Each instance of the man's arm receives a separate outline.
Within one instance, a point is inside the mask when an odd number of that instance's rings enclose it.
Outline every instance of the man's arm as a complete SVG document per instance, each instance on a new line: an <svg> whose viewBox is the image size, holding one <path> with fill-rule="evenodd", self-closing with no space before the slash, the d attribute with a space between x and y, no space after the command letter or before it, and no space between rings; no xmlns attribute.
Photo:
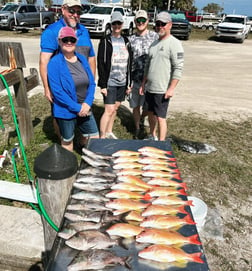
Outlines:
<svg viewBox="0 0 252 271"><path fill-rule="evenodd" d="M88 57L88 61L92 72L95 79L96 71L96 57L94 56L92 57Z"/></svg>
<svg viewBox="0 0 252 271"><path fill-rule="evenodd" d="M45 52L41 52L40 54L39 67L40 74L44 88L44 94L47 99L52 103L53 102L52 97L52 95L49 86L47 76L47 66L50 59L52 55L52 53Z"/></svg>

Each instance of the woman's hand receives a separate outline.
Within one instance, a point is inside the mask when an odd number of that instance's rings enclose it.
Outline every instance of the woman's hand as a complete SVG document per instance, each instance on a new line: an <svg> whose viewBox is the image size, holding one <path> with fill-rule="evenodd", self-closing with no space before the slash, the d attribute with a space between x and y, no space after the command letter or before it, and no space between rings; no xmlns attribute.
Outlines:
<svg viewBox="0 0 252 271"><path fill-rule="evenodd" d="M107 96L107 88L102 88L101 90L101 94L104 94L102 95Z"/></svg>
<svg viewBox="0 0 252 271"><path fill-rule="evenodd" d="M78 112L78 116L83 117L85 117L89 115L90 111L90 106L88 104L84 103L82 103L81 109L79 113Z"/></svg>

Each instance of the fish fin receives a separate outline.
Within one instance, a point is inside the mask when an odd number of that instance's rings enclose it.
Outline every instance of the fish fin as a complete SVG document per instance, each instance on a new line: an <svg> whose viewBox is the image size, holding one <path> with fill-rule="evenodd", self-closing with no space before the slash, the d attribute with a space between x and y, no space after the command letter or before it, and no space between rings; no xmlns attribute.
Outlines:
<svg viewBox="0 0 252 271"><path fill-rule="evenodd" d="M172 152L173 151L166 151L166 154L169 155L173 155Z"/></svg>
<svg viewBox="0 0 252 271"><path fill-rule="evenodd" d="M186 183L182 183L184 182L180 183L179 182L179 186L183 188L185 189L183 190L188 190Z"/></svg>
<svg viewBox="0 0 252 271"><path fill-rule="evenodd" d="M194 200L188 200L187 203L187 205L192 206L194 206L193 201Z"/></svg>
<svg viewBox="0 0 252 271"><path fill-rule="evenodd" d="M195 223L189 214L183 218L185 219L185 220L187 224L190 224L195 225L196 223L196 221Z"/></svg>
<svg viewBox="0 0 252 271"><path fill-rule="evenodd" d="M172 174L171 178L172 176L172 180L173 179L181 180L180 174L178 173L174 174Z"/></svg>
<svg viewBox="0 0 252 271"><path fill-rule="evenodd" d="M189 214L185 209L185 206L180 206L178 209L180 213Z"/></svg>
<svg viewBox="0 0 252 271"><path fill-rule="evenodd" d="M195 262L200 263L204 263L204 260L201 259L202 253L200 252L196 253L194 253L190 254L190 258Z"/></svg>
<svg viewBox="0 0 252 271"><path fill-rule="evenodd" d="M168 164L168 166L172 168L176 168L177 170L177 166L176 163L172 163L174 162Z"/></svg>
<svg viewBox="0 0 252 271"><path fill-rule="evenodd" d="M193 235L189 237L188 238L190 242L190 243L199 245L203 244L199 241L198 237L200 236L198 234L194 234L196 235Z"/></svg>
<svg viewBox="0 0 252 271"><path fill-rule="evenodd" d="M184 188L180 189L179 188L178 193L181 195L187 196L187 193L186 193Z"/></svg>
<svg viewBox="0 0 252 271"><path fill-rule="evenodd" d="M151 195L148 193L143 196L143 200L148 201L152 199Z"/></svg>
<svg viewBox="0 0 252 271"><path fill-rule="evenodd" d="M132 269L132 267L130 263L132 259L130 256L126 258L125 261L125 267L130 270Z"/></svg>

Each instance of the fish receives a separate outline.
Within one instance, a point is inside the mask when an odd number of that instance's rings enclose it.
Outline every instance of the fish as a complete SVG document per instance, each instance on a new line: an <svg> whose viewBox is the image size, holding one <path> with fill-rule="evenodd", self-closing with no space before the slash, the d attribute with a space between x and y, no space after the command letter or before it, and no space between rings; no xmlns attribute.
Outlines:
<svg viewBox="0 0 252 271"><path fill-rule="evenodd" d="M108 189L111 187L111 184L107 183L90 183L76 182L78 183L73 183L73 187L77 188L78 189L92 192L99 191L103 190Z"/></svg>
<svg viewBox="0 0 252 271"><path fill-rule="evenodd" d="M82 192L78 192L74 194L71 195L72 199L81 200L92 201L101 202L108 201L108 199L99 193L97 193L86 191L80 191Z"/></svg>
<svg viewBox="0 0 252 271"><path fill-rule="evenodd" d="M112 246L118 244L117 240L112 240L108 235L97 230L84 230L86 231L81 231L76 233L74 236L69 239L65 241L65 244L70 247L77 250L87 250L91 248L94 249L104 249Z"/></svg>
<svg viewBox="0 0 252 271"><path fill-rule="evenodd" d="M143 195L137 192L135 192L124 190L112 190L112 191L106 194L105 197L109 198L113 198L128 199L140 199L147 200L151 199L150 195Z"/></svg>
<svg viewBox="0 0 252 271"><path fill-rule="evenodd" d="M111 160L112 157L111 156L101 155L94 152L84 147L82 149L82 153L86 155L95 160L99 159L102 160Z"/></svg>
<svg viewBox="0 0 252 271"><path fill-rule="evenodd" d="M64 215L65 218L72 222L77 222L86 221L95 222L97 223L101 221L101 217L103 213L101 211L91 212L86 213L81 211L77 211L73 212L65 212Z"/></svg>
<svg viewBox="0 0 252 271"><path fill-rule="evenodd" d="M121 163L117 163L113 165L113 169L127 169L142 168L143 166L143 165L136 162L123 162Z"/></svg>
<svg viewBox="0 0 252 271"><path fill-rule="evenodd" d="M181 249L165 245L159 244L155 245L152 245L140 251L139 250L138 256L141 258L156 261L165 263L176 262L184 263L191 262L204 263L204 262L201 258L202 254L201 252L191 253L192 254L187 253Z"/></svg>
<svg viewBox="0 0 252 271"><path fill-rule="evenodd" d="M122 265L126 265L127 259L127 257L121 257L116 255L112 252L108 250L102 249L90 249L92 250L85 251L81 251L74 259L70 264L67 269L69 271L74 271L91 270L89 269L96 270L104 270L106 266L109 266L118 264Z"/></svg>
<svg viewBox="0 0 252 271"><path fill-rule="evenodd" d="M115 180L115 176L111 177L107 178L109 177L93 176L83 176L85 177L81 177L75 180L75 183L82 183L89 184L106 183L113 183Z"/></svg>
<svg viewBox="0 0 252 271"><path fill-rule="evenodd" d="M147 183L151 185L161 186L165 186L180 187L184 188L186 191L187 189L186 183L175 181L171 179L167 178L153 178L151 179L147 182Z"/></svg>
<svg viewBox="0 0 252 271"><path fill-rule="evenodd" d="M146 156L147 157L140 158L138 161L139 163L144 164L153 164L164 165L168 165L173 167L177 167L176 163L174 163L176 160L176 158L169 158L169 160L154 158Z"/></svg>
<svg viewBox="0 0 252 271"><path fill-rule="evenodd" d="M129 183L122 182L114 184L111 187L112 190L124 190L140 192L145 192L149 189L148 188L144 188L135 184Z"/></svg>
<svg viewBox="0 0 252 271"><path fill-rule="evenodd" d="M170 160L170 157L165 154L152 152L146 151L144 151L140 153L142 154L140 155L154 158L162 159L168 161Z"/></svg>
<svg viewBox="0 0 252 271"><path fill-rule="evenodd" d="M67 205L66 210L69 211L78 211L78 210L86 211L93 210L91 211L97 210L101 211L105 210L109 210L110 209L106 207L100 202L93 202L89 201L89 202L84 201L83 203L71 204Z"/></svg>
<svg viewBox="0 0 252 271"><path fill-rule="evenodd" d="M134 163L138 162L139 158L138 156L123 156L119 157L113 160L114 165L115 164L124 163Z"/></svg>
<svg viewBox="0 0 252 271"><path fill-rule="evenodd" d="M141 179L136 176L127 175L117 176L117 181L122 182L131 183L144 188L149 189L153 188L153 186L147 183Z"/></svg>
<svg viewBox="0 0 252 271"><path fill-rule="evenodd" d="M139 211L133 210L129 212L125 217L126 220L129 221L135 221L139 222L143 221L144 218Z"/></svg>
<svg viewBox="0 0 252 271"><path fill-rule="evenodd" d="M149 146L145 146L140 148L139 147L138 152L142 153L143 152L149 152L163 154L168 155L172 155L172 151L168 151L164 150L154 147Z"/></svg>
<svg viewBox="0 0 252 271"><path fill-rule="evenodd" d="M170 168L170 167L166 165L154 164L149 164L144 166L143 165L142 170L158 170L170 172L175 173L179 173L179 170L176 168Z"/></svg>
<svg viewBox="0 0 252 271"><path fill-rule="evenodd" d="M184 200L176 196L160 196L153 200L152 203L154 205L185 205L194 206L192 200Z"/></svg>
<svg viewBox="0 0 252 271"><path fill-rule="evenodd" d="M171 172L167 172L156 170L145 170L141 172L142 176L145 177L150 177L155 178L159 177L164 178L170 178L174 179L181 180L180 175L179 173L172 174ZM118 177L118 172L117 175Z"/></svg>
<svg viewBox="0 0 252 271"><path fill-rule="evenodd" d="M95 160L90 158L90 157L82 155L81 157L85 162L91 166L96 168L103 167L110 167L110 163L103 160L98 160L100 159Z"/></svg>
<svg viewBox="0 0 252 271"><path fill-rule="evenodd" d="M101 178L99 177L108 178L115 178L116 176L117 175L113 172L108 171L103 168L86 167L86 168L80 170L79 172L80 174L85 176L86 178L86 175L90 175L94 176L98 178L98 177Z"/></svg>
<svg viewBox="0 0 252 271"><path fill-rule="evenodd" d="M140 243L162 244L167 245L177 245L192 244L201 245L201 243L198 238L199 238L198 234L193 235L188 237L184 236L178 232L169 230L159 229L149 229L145 228L141 233L136 236L136 241Z"/></svg>
<svg viewBox="0 0 252 271"><path fill-rule="evenodd" d="M112 154L112 157L116 157L129 156L139 156L140 154L140 153L136 151L124 150L120 150Z"/></svg>
<svg viewBox="0 0 252 271"><path fill-rule="evenodd" d="M142 213L142 216L160 215L175 215L179 213L188 214L188 212L186 211L184 206L180 206L176 207L177 206L159 205L154 205L150 204Z"/></svg>
<svg viewBox="0 0 252 271"><path fill-rule="evenodd" d="M121 210L131 211L136 210L134 211L139 210L147 208L150 204L151 203L144 203L138 200L128 199L115 199L106 203L105 206L112 209Z"/></svg>
<svg viewBox="0 0 252 271"><path fill-rule="evenodd" d="M152 228L161 229L168 229L173 228L177 229L187 224L194 225L196 224L190 216L191 215L187 215L183 218L180 218L176 216L162 215L152 215L147 217L140 223L141 228L142 227Z"/></svg>
<svg viewBox="0 0 252 271"><path fill-rule="evenodd" d="M116 173L117 176L127 175L138 176L142 175L143 171L139 169L123 169Z"/></svg>
<svg viewBox="0 0 252 271"><path fill-rule="evenodd" d="M138 226L127 223L117 223L108 228L106 231L110 236L118 236L126 238L132 237L137 235L141 233L144 229L143 227Z"/></svg>
<svg viewBox="0 0 252 271"><path fill-rule="evenodd" d="M178 189L175 187L165 187L161 186L163 187L155 187L148 191L148 194L151 198L156 197L172 195L187 195L184 189ZM146 195L147 197L147 194Z"/></svg>

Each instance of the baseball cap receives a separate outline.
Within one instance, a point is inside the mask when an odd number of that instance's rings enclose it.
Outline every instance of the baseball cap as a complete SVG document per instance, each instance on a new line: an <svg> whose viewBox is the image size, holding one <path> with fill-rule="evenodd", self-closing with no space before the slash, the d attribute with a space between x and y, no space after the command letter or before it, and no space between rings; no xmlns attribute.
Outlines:
<svg viewBox="0 0 252 271"><path fill-rule="evenodd" d="M70 27L66 26L67 27L62 27L59 32L58 37L60 39L62 39L66 37L72 37L76 39L77 39L74 29Z"/></svg>
<svg viewBox="0 0 252 271"><path fill-rule="evenodd" d="M63 5L67 5L69 7L75 6L79 6L82 7L81 2L80 0L63 0Z"/></svg>
<svg viewBox="0 0 252 271"><path fill-rule="evenodd" d="M146 11L144 10L138 10L135 15L135 19L139 18L143 18L148 19L148 16Z"/></svg>
<svg viewBox="0 0 252 271"><path fill-rule="evenodd" d="M160 21L166 23L171 22L172 20L170 14L167 12L163 11L159 13L158 13L156 17L156 21Z"/></svg>
<svg viewBox="0 0 252 271"><path fill-rule="evenodd" d="M119 22L118 21L122 23L124 22L123 19L122 14L118 11L116 11L112 13L111 18L111 23L115 22Z"/></svg>

